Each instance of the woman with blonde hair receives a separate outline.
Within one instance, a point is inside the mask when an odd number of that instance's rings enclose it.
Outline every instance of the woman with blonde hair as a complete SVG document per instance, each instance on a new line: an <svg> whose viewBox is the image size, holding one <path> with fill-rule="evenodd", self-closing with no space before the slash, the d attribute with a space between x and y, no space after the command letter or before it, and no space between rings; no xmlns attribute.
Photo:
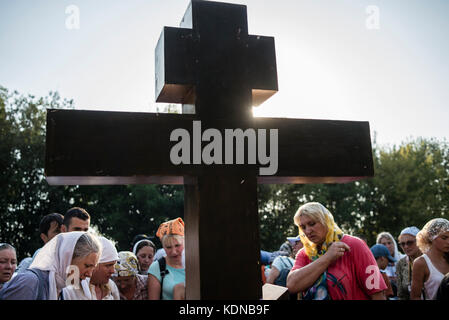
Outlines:
<svg viewBox="0 0 449 320"><path fill-rule="evenodd" d="M160 239L163 247L166 253L165 257L153 262L149 269L149 300L164 300L185 299L185 269L182 260L182 253L184 249L184 223L181 217L161 224L156 234Z"/></svg>
<svg viewBox="0 0 449 320"><path fill-rule="evenodd" d="M438 288L444 277L449 271L449 221L442 218L437 218L429 221L416 236L417 244L423 254L414 261L413 268L411 290L410 296L412 300L418 300L422 299L431 300L435 299Z"/></svg>
<svg viewBox="0 0 449 320"><path fill-rule="evenodd" d="M393 289L395 299L397 296L397 285L396 266L399 260L403 258L405 255L401 253L398 249L397 243L391 233L387 232L382 232L377 235L376 242L377 244L381 244L387 247L391 255L395 260L394 262L389 261L387 266L385 269L385 273L388 277L390 282Z"/></svg>
<svg viewBox="0 0 449 320"><path fill-rule="evenodd" d="M297 254L295 264L287 278L287 286L291 294L303 292L303 299L324 300L328 299L337 300L366 300L373 299L384 300L383 290L387 288L381 275L375 259L367 245L363 240L343 233L336 223L328 209L318 202L309 202L299 208L294 217L294 221L299 229L299 235L304 246Z"/></svg>

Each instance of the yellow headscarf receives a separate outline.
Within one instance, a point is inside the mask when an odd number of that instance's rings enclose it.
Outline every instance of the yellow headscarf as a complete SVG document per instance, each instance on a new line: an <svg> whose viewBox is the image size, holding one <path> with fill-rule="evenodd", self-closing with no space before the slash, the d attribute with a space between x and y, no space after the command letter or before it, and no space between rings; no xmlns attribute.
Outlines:
<svg viewBox="0 0 449 320"><path fill-rule="evenodd" d="M131 252L127 251L122 251L118 253L119 260L117 262L114 267L115 269L115 276L120 276L124 277L131 276L136 276L138 273L138 260L136 256Z"/></svg>
<svg viewBox="0 0 449 320"><path fill-rule="evenodd" d="M343 232L342 231L335 222L333 217L329 210L319 203L315 202L310 202L300 207L297 212L295 216L299 214L301 210L306 209L311 209L320 215L325 222L325 226L327 227L327 232L325 240L321 247L320 251L317 250L317 245L308 239L298 224L299 231L299 235L303 244L306 255L313 261L325 254L329 247L331 243L335 242L339 242L343 236ZM318 205L321 210L314 210L318 207L312 208L308 208L306 207L316 206ZM320 223L322 222L316 221Z"/></svg>

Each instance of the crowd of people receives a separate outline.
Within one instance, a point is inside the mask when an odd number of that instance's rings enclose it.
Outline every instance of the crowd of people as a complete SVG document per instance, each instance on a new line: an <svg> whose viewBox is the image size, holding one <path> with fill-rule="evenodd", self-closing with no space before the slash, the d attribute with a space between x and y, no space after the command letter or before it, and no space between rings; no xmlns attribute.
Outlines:
<svg viewBox="0 0 449 320"><path fill-rule="evenodd" d="M163 246L158 250L147 235L136 235L131 251L118 251L113 241L92 231L90 227L90 216L84 208L75 207L68 210L65 216L54 212L42 218L39 228L43 246L35 252L33 256L23 259L17 268L17 254L12 244L0 243L0 300L160 300L185 299L184 226L183 220L179 218L162 223L156 234Z"/></svg>
<svg viewBox="0 0 449 320"><path fill-rule="evenodd" d="M420 229L415 226L407 226L398 234L399 248L395 238L389 231L377 234L376 243L370 247L364 239L344 233L335 221L330 211L317 201L301 205L292 219L298 228L299 236L287 238L276 252L261 251L262 282L287 287L292 300L449 300L449 221L443 218L436 218L429 221ZM156 233L163 246L159 250L147 235L137 235L134 239L131 251L118 251L113 241L90 230L90 216L84 208L73 207L63 216L55 212L42 218L39 228L43 247L37 250L32 257L24 258L17 268L17 255L13 244L0 243L0 299L13 300L185 300L185 274L184 221L179 218L162 223Z"/></svg>
<svg viewBox="0 0 449 320"><path fill-rule="evenodd" d="M330 211L320 203L311 202L303 205L298 209L294 217L294 222L299 230L299 237L287 239L276 252L261 251L261 260L264 265L262 271L263 282L287 287L290 294L290 299L319 300L445 300L449 300L449 221L443 218L432 219L423 226L421 230L414 226L406 226L397 237L400 246L404 253L400 253L395 237L388 232L382 232L377 235L376 243L370 247L363 238L343 233L335 221Z"/></svg>

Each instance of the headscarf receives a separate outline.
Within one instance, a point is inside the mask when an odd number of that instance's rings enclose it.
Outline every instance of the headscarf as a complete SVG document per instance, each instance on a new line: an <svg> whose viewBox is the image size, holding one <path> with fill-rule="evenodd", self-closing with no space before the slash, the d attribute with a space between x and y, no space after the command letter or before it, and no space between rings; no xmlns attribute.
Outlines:
<svg viewBox="0 0 449 320"><path fill-rule="evenodd" d="M17 250L11 245L7 243L0 243L0 251L3 250L7 250L7 249L15 251Z"/></svg>
<svg viewBox="0 0 449 320"><path fill-rule="evenodd" d="M99 263L105 263L119 260L118 252L117 251L114 244L111 241L104 237L99 237L99 239L101 243L103 248Z"/></svg>
<svg viewBox="0 0 449 320"><path fill-rule="evenodd" d="M432 242L433 241L444 232L449 232L449 221L443 218L435 218L426 223L422 230L417 234L417 241L418 245L422 252L426 252L429 249Z"/></svg>
<svg viewBox="0 0 449 320"><path fill-rule="evenodd" d="M422 230L426 230L428 234L431 241L433 241L444 232L449 232L449 221L445 219L441 218L436 218L427 223Z"/></svg>
<svg viewBox="0 0 449 320"><path fill-rule="evenodd" d="M381 242L380 242L382 238L387 237L393 242L394 246L394 252L393 257L398 261L405 256L405 255L399 252L398 248L397 243L392 235L388 232L382 232L378 234L376 241L377 244L381 244Z"/></svg>
<svg viewBox="0 0 449 320"><path fill-rule="evenodd" d="M410 226L412 227L407 227L402 230L400 234L401 235L407 234L410 235L417 237L416 236L420 230L416 227L414 226Z"/></svg>
<svg viewBox="0 0 449 320"><path fill-rule="evenodd" d="M133 247L133 251L134 255L138 256L137 255L137 249L138 245L142 242L149 242L149 246L151 247L154 247L155 251L156 251L154 243L150 240L146 239L142 239L135 243L135 245ZM152 246L151 245L152 243Z"/></svg>
<svg viewBox="0 0 449 320"><path fill-rule="evenodd" d="M162 223L159 227L157 231L156 236L162 241L163 236L166 235L179 235L184 236L184 222L181 218L178 218Z"/></svg>
<svg viewBox="0 0 449 320"><path fill-rule="evenodd" d="M117 251L113 242L106 238L101 236L98 237L98 238L102 246L102 251L101 256L98 263L106 263L116 261L119 259ZM87 278L81 281L81 287L85 296L89 300L94 300L92 293L89 287L91 278ZM106 283L103 287L109 288Z"/></svg>
<svg viewBox="0 0 449 320"><path fill-rule="evenodd" d="M326 207L317 202L311 202L303 205L298 209L295 215L294 220L299 229L299 236L303 245L303 250L310 260L314 261L316 260L325 254L332 243L341 241L343 235L342 231L335 222L332 215ZM316 244L309 240L303 231L300 226L300 217L303 215L308 216L316 222L324 225L327 229L325 239L321 246L319 251ZM311 287L304 291L302 295L304 300L327 300L331 297L328 292L327 281L328 275L326 269L317 279Z"/></svg>
<svg viewBox="0 0 449 320"><path fill-rule="evenodd" d="M300 207L297 214L302 210L309 211L313 211L321 216L321 220L325 221L325 225L327 228L327 232L325 240L321 246L321 250L317 251L317 245L308 239L304 233L298 224L299 232L299 236L303 244L306 255L313 261L325 254L329 247L333 242L338 242L342 239L343 235L342 231L335 222L333 217L329 210L319 203L315 202L310 202ZM320 221L316 221L320 223Z"/></svg>
<svg viewBox="0 0 449 320"><path fill-rule="evenodd" d="M115 266L115 276L124 276L122 277L131 276L136 276L138 273L138 262L137 258L132 252L128 251L122 251L117 254L119 258Z"/></svg>
<svg viewBox="0 0 449 320"><path fill-rule="evenodd" d="M85 232L75 231L73 232L61 233L57 235L44 245L38 253L29 268L35 268L44 271L49 271L49 293L48 300L58 300L59 292L66 286L66 282L68 269L72 262L72 258L75 246L78 240Z"/></svg>

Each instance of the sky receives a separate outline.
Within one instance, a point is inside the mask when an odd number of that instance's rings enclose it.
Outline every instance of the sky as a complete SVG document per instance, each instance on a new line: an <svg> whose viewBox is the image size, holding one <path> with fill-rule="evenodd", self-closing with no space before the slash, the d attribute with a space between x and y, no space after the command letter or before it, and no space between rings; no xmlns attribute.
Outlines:
<svg viewBox="0 0 449 320"><path fill-rule="evenodd" d="M449 0L242 0L226 2L247 5L249 34L273 36L275 41L279 91L262 105L254 109L255 116L365 121L369 121L372 135L379 145L390 146L418 137L445 139L449 137L449 21ZM58 91L61 97L74 100L75 109L94 110L155 112L159 104L155 103L154 49L164 26L178 27L190 0L34 0L0 0L0 85L24 94L44 96L51 91Z"/></svg>

